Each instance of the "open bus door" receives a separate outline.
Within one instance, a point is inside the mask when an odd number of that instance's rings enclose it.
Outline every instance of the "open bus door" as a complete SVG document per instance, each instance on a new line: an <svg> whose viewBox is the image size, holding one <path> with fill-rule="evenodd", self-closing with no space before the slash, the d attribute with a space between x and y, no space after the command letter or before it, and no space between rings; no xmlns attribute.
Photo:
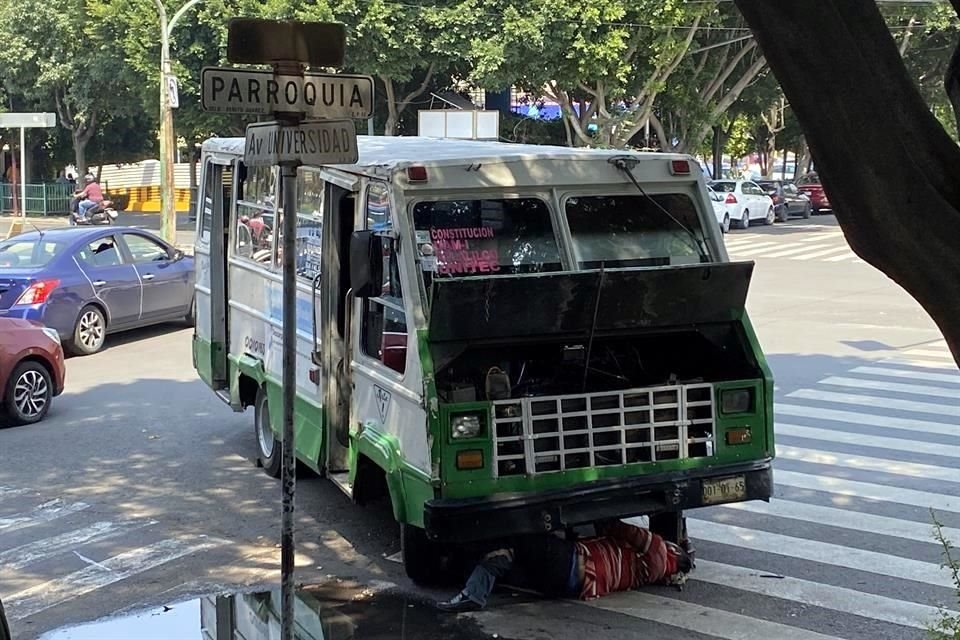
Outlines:
<svg viewBox="0 0 960 640"><path fill-rule="evenodd" d="M201 181L202 193L197 206L201 209L197 218L197 236L195 252L196 270L196 337L194 351L195 365L200 376L208 385L219 393L229 389L228 353L229 345L227 254L230 238L229 222L237 166L235 161L210 156L203 164Z"/></svg>

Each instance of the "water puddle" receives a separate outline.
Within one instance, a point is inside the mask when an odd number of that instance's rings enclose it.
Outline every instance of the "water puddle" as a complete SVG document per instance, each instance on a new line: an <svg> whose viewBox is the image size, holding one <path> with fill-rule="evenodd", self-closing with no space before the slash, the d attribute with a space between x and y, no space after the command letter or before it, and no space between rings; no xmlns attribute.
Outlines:
<svg viewBox="0 0 960 640"><path fill-rule="evenodd" d="M476 640L491 638L490 634L481 632L473 621L438 612L430 605L388 592L375 593L333 586L309 588L298 591L295 606L296 639L301 640ZM273 591L206 596L128 615L110 618L87 624L55 630L42 636L41 640L212 640L280 640L280 591Z"/></svg>

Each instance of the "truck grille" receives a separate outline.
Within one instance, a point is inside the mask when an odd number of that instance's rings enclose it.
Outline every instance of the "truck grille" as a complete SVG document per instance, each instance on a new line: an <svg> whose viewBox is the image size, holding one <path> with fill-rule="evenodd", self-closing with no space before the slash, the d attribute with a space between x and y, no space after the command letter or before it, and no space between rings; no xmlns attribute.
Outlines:
<svg viewBox="0 0 960 640"><path fill-rule="evenodd" d="M714 393L710 383L646 388L613 392L513 399L493 402L494 446L493 450L494 472L497 477L547 473L567 470L712 456L714 452Z"/></svg>

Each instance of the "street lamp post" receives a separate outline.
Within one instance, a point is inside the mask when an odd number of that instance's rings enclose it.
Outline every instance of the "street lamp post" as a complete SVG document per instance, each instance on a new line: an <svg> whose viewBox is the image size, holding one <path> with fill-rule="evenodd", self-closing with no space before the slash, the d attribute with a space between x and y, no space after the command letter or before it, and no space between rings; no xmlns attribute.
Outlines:
<svg viewBox="0 0 960 640"><path fill-rule="evenodd" d="M159 15L161 36L160 87L160 161L161 235L167 242L174 244L176 240L176 212L175 201L174 156L175 147L172 106L171 108L168 79L172 76L169 43L172 31L182 16L202 0L189 0L168 20L167 13L162 0L154 0Z"/></svg>

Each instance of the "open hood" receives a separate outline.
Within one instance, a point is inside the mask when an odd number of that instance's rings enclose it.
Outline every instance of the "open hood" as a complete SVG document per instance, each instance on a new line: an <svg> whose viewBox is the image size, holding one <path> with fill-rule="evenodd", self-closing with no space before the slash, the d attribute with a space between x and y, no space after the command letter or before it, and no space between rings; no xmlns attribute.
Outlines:
<svg viewBox="0 0 960 640"><path fill-rule="evenodd" d="M667 327L678 327L710 323L728 323L741 318L753 269L753 262L739 262L644 268L611 269L604 271L571 272L443 279L434 279L429 326L431 344L450 346L478 341L508 342L513 339L546 337L570 340L587 339L594 327L597 335L621 334Z"/></svg>

